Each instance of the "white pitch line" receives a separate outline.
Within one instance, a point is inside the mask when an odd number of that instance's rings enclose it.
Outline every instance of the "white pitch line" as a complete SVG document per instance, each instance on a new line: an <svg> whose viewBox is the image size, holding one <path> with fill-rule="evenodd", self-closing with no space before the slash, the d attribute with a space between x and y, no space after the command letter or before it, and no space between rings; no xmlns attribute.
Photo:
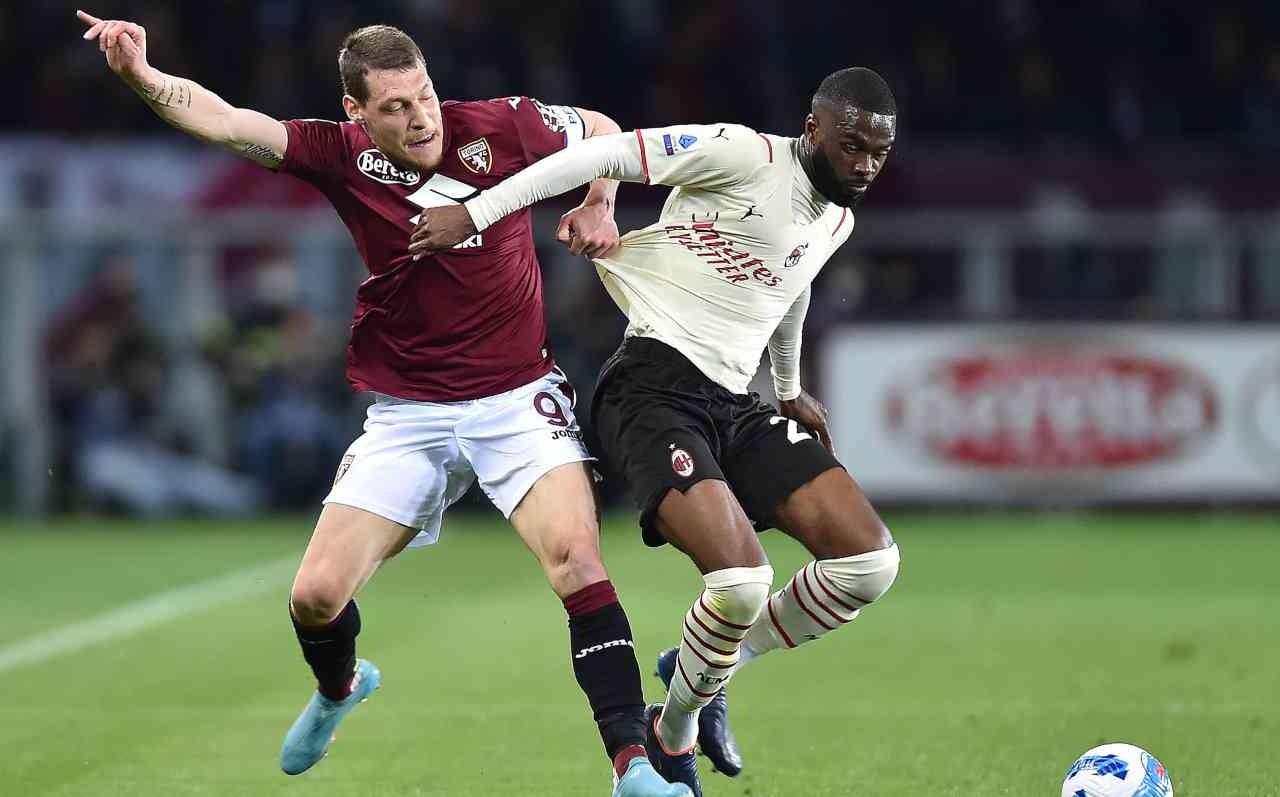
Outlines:
<svg viewBox="0 0 1280 797"><path fill-rule="evenodd" d="M139 600L92 618L67 625L0 649L0 673L80 650L91 645L120 637L200 611L237 601L245 597L278 588L297 569L298 557L287 557L266 564L232 573Z"/></svg>

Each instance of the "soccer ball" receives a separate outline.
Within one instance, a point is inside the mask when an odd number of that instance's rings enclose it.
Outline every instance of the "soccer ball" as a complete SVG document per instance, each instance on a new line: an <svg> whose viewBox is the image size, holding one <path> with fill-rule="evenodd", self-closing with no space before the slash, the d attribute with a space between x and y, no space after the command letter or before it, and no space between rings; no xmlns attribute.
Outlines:
<svg viewBox="0 0 1280 797"><path fill-rule="evenodd" d="M1133 745L1122 743L1100 745L1085 752L1072 765L1066 774L1061 793L1062 797L1173 797L1173 787L1164 766L1150 753Z"/></svg>

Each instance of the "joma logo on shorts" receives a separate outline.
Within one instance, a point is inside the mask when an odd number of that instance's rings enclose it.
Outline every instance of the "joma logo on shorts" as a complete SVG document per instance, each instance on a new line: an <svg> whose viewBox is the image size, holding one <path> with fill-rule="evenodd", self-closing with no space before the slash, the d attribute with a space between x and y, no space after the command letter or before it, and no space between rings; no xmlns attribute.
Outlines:
<svg viewBox="0 0 1280 797"><path fill-rule="evenodd" d="M552 432L551 440L557 440L562 438L574 440L578 442L583 442L583 433L578 429L566 429Z"/></svg>
<svg viewBox="0 0 1280 797"><path fill-rule="evenodd" d="M623 646L634 647L633 641L625 639L619 639L596 645L585 648L575 655L574 659L581 659L591 654L610 648Z"/></svg>

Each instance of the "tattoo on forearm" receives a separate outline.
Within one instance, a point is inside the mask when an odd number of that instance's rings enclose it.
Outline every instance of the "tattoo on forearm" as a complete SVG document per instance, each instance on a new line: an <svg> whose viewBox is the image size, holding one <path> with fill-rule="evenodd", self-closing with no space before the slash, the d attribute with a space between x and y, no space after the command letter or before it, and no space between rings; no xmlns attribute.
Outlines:
<svg viewBox="0 0 1280 797"><path fill-rule="evenodd" d="M263 163L273 166L279 166L283 161L283 157L272 148L261 144L245 144L242 149L244 155L257 161Z"/></svg>
<svg viewBox="0 0 1280 797"><path fill-rule="evenodd" d="M140 87L142 95L146 100L160 107L184 107L189 108L191 104L191 93L190 88L185 82L177 80L167 80L162 83L143 83Z"/></svg>

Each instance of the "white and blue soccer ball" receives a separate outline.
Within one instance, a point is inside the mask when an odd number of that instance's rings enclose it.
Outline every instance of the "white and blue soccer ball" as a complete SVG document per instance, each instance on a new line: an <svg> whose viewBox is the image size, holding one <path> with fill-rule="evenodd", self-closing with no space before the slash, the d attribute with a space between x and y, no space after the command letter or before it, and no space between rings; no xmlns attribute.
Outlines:
<svg viewBox="0 0 1280 797"><path fill-rule="evenodd" d="M1075 761L1067 772L1062 788L1061 797L1173 797L1173 788L1167 772L1161 762L1148 752L1134 745L1122 743L1110 743L1088 750Z"/></svg>

